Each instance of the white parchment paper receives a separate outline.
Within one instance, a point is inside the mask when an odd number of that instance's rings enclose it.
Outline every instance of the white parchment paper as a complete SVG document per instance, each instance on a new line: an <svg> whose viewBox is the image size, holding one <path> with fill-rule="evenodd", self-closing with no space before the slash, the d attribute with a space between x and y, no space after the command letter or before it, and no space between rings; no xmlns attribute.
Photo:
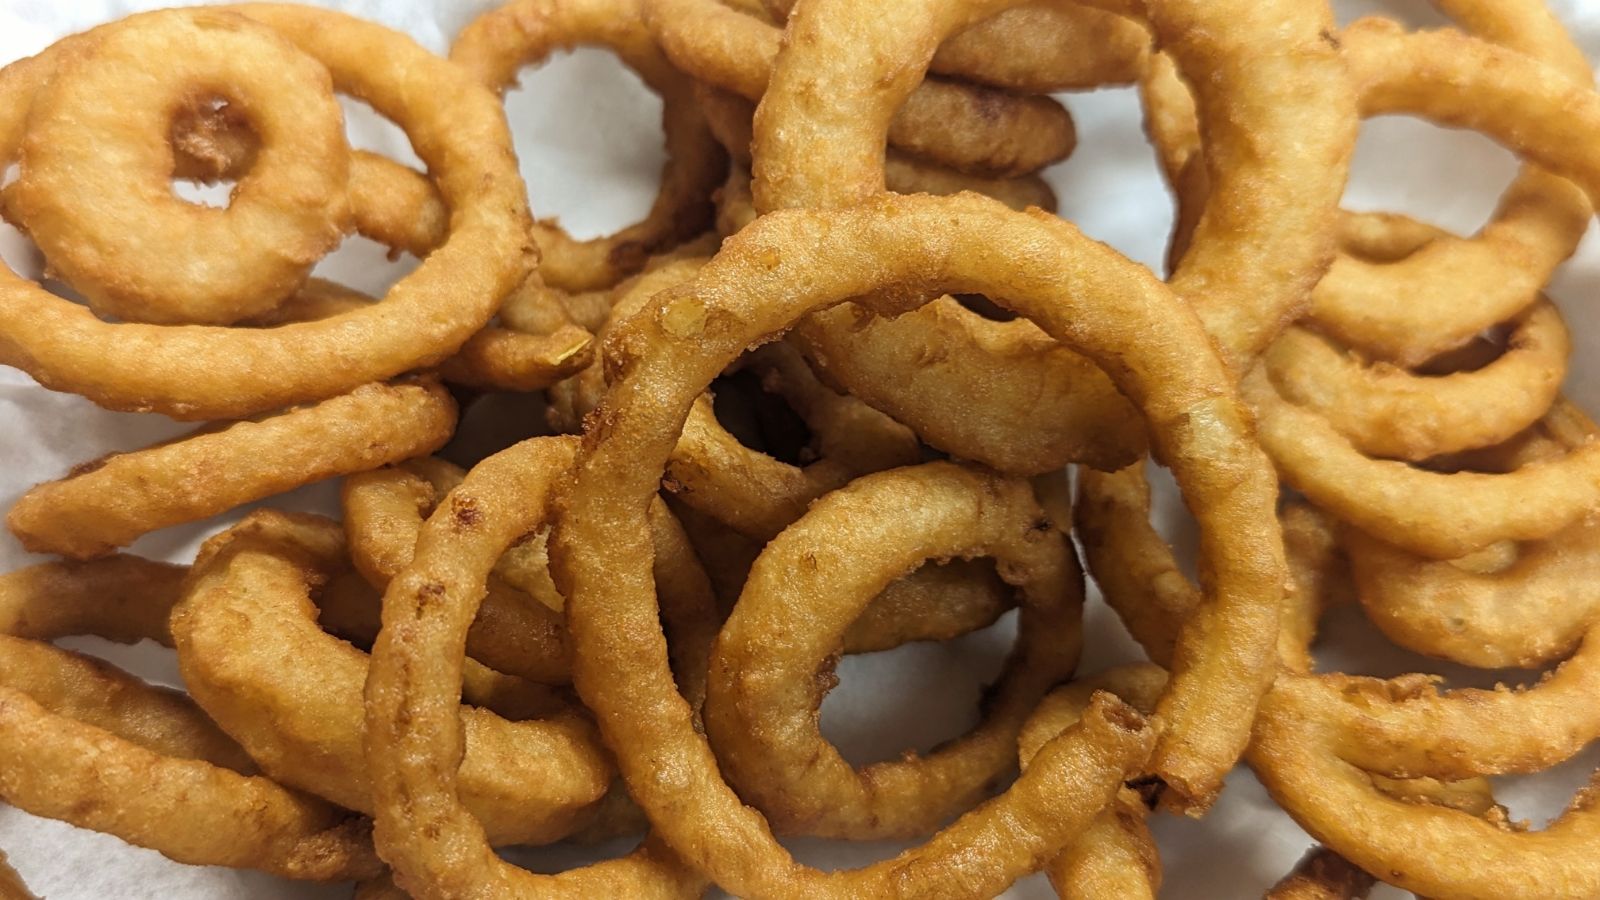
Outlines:
<svg viewBox="0 0 1600 900"><path fill-rule="evenodd" d="M607 55L583 49L531 74L507 102L535 212L558 215L580 237L600 233L632 220L647 210L662 160L658 101ZM936 744L971 724L979 685L995 673L1010 639L1007 622L948 645L924 645L844 661L841 686L824 705L824 728L851 759L866 761ZM350 887L289 884L259 874L182 866L118 840L31 816L0 803L0 845L35 890L53 900L344 897ZM1142 134L1135 97L1129 89L1066 97L1078 121L1081 146L1073 158L1049 171L1065 217L1143 263L1160 266L1171 207ZM1481 226L1516 167L1508 154L1478 136L1445 132L1411 120L1387 119L1367 123L1346 204L1353 208L1403 211L1464 233ZM1248 772L1240 770L1217 808L1202 822L1157 820L1169 898L1256 897L1293 865L1310 840L1272 804ZM77 397L45 391L17 370L0 367L0 508L31 486L110 451L134 449L186 430L165 418L106 412ZM65 34L163 2L7 0L0 7L0 64L37 51ZM1568 390L1586 408L1600 410L1600 336L1594 304L1600 289L1600 253L1591 239L1550 288L1573 328L1576 349ZM491 4L482 0L326 0L324 4L386 23L440 53L464 23ZM1464 683L1491 684L1496 675L1442 668L1392 649L1353 612L1327 622L1327 666L1380 675L1416 670L1439 671ZM1502 798L1537 827L1562 806L1600 760L1592 750L1549 774L1500 782ZM400 272L373 247L355 240L320 265L318 273L367 290L380 290ZM1085 672L1137 656L1114 618L1097 601L1090 611ZM178 684L170 653L150 646L124 648L85 639L69 644L107 657L148 678ZM154 557L187 562L199 541L236 515L148 536L132 550ZM1592 60L1600 56L1600 0L1551 0ZM824 865L858 865L896 848L798 840L793 845L803 860ZM1424 25L1442 22L1419 0L1353 0L1336 4L1342 21L1379 12ZM357 144L413 160L402 135L352 104L350 131ZM550 871L628 849L626 844L597 848L515 851L514 859ZM268 501L272 505L336 513L336 487L325 483ZM14 267L37 272L38 256L12 229L0 227L0 254ZM0 532L0 572L36 561L7 533ZM1018 884L1008 896L1037 899L1054 895L1037 876ZM1182 540L1184 527L1169 502L1170 532ZM1404 896L1384 888L1375 897Z"/></svg>

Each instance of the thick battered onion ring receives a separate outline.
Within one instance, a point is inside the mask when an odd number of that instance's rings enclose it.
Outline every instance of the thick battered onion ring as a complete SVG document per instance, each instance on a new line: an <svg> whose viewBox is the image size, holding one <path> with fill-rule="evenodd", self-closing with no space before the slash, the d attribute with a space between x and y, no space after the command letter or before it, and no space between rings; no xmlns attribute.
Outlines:
<svg viewBox="0 0 1600 900"><path fill-rule="evenodd" d="M206 543L195 562L183 600L173 611L172 628L184 681L197 702L275 778L351 809L368 812L374 807L364 759L363 689L369 664L365 655L320 629L310 590L348 566L342 529L327 519L261 510ZM589 721L571 713L538 721L510 722L486 710L462 706L460 727L469 748L462 761L458 783L465 802L495 844L547 843L570 834L583 812L606 792L614 771Z"/></svg>
<svg viewBox="0 0 1600 900"><path fill-rule="evenodd" d="M345 190L350 154L327 70L269 28L226 10L166 10L129 17L99 29L56 68L48 84L31 100L17 181L6 190L6 210L22 224L56 270L82 294L96 312L130 321L224 325L270 309L302 284L313 264L340 242L350 218ZM225 210L189 204L172 193L169 134L174 112L221 100L259 136L259 147Z"/></svg>
<svg viewBox="0 0 1600 900"><path fill-rule="evenodd" d="M1560 458L1531 461L1507 473L1427 471L1401 461L1374 459L1363 454L1320 415L1281 400L1263 372L1259 370L1244 380L1243 392L1257 410L1259 439L1286 481L1322 509L1374 536L1424 556L1445 559L1461 557L1503 540L1535 540L1549 536L1600 507L1600 443L1588 418L1562 400L1531 431L1545 431L1570 450Z"/></svg>
<svg viewBox="0 0 1600 900"><path fill-rule="evenodd" d="M405 131L451 210L449 237L373 307L320 321L259 330L108 323L7 269L0 269L0 363L23 369L48 388L71 391L112 409L159 412L185 419L231 418L327 397L446 358L491 318L507 294L525 279L534 262L524 190L510 150L510 138L498 101L460 70L393 31L339 13L307 7L263 4L232 8L269 26L330 69L335 89L368 102ZM55 68L58 48L0 69L0 165L15 160L32 95Z"/></svg>
<svg viewBox="0 0 1600 900"><path fill-rule="evenodd" d="M381 591L411 563L416 541L424 522L466 474L451 464L436 460L417 460L347 478L342 493L345 524L352 562L371 586ZM562 684L571 680L565 629L560 614L560 596L546 597L520 593L497 574L492 574L467 640L468 655L500 671L541 683Z"/></svg>
<svg viewBox="0 0 1600 900"><path fill-rule="evenodd" d="M1314 846L1296 865L1294 869L1267 892L1263 900L1359 900L1366 897L1375 883L1374 878L1327 848Z"/></svg>
<svg viewBox="0 0 1600 900"><path fill-rule="evenodd" d="M1069 156L1077 141L1072 118L1060 104L1044 96L1019 95L971 84L918 78L885 114L884 130L877 148L881 156L885 141L906 154L962 171L985 176L1015 176L1031 173ZM784 32L761 19L730 8L714 0L645 0L646 21L671 62L696 79L755 101L763 99Z"/></svg>
<svg viewBox="0 0 1600 900"><path fill-rule="evenodd" d="M1512 561L1477 572L1457 562L1421 558L1351 530L1343 540L1363 607L1374 624L1395 643L1422 653L1481 668L1536 668L1572 654L1600 612L1600 522L1591 516L1544 540L1518 546Z"/></svg>
<svg viewBox="0 0 1600 900"><path fill-rule="evenodd" d="M1057 207L1057 196L1047 182L1036 173L1009 178L987 178L928 163L890 149L885 152L885 181L888 189L898 193L927 193L941 195L972 191L993 197L1020 211L1033 205L1053 212ZM755 218L748 168L752 161L752 124L756 104L739 95L703 84L696 84L696 95L709 126L735 163L717 197L719 222L738 222L736 227L718 227L724 237L733 233Z"/></svg>
<svg viewBox="0 0 1600 900"><path fill-rule="evenodd" d="M972 808L1010 767L1022 725L1046 691L1072 674L1082 646L1082 575L1068 537L1049 520L1027 484L950 463L937 462L864 476L820 499L763 550L713 648L704 720L724 778L779 831L859 840L907 837L930 833L955 814ZM963 736L922 757L913 753L856 770L820 733L818 709L831 680L816 676L841 649L847 629L881 590L928 559L994 557L999 571L1022 594L1018 642L997 682L985 692L981 722ZM782 652L773 652L772 634L788 634Z"/></svg>
<svg viewBox="0 0 1600 900"><path fill-rule="evenodd" d="M590 44L611 50L662 99L667 157L656 199L646 218L611 236L575 241L552 220L535 223L534 236L542 252L539 275L547 285L572 292L608 288L644 267L650 256L697 236L709 226L712 216L711 195L726 173L726 159L699 112L691 80L675 69L656 45L643 20L643 0L515 0L477 18L462 30L449 52L452 60L499 94L513 86L519 69L542 64L554 51Z"/></svg>
<svg viewBox="0 0 1600 900"><path fill-rule="evenodd" d="M1103 812L1075 842L1049 862L1045 871L1058 896L1066 900L1094 900L1114 897L1129 900L1154 900L1161 887L1162 877L1158 848L1146 824L1148 808L1139 793L1124 786L1110 808ZM1096 690L1108 690L1143 711L1153 709L1166 683L1166 671L1149 664L1132 664L1109 669L1056 690L1044 698L1029 717L1019 737L1019 757L1024 770L1042 745L1080 719Z"/></svg>
<svg viewBox="0 0 1600 900"><path fill-rule="evenodd" d="M432 452L448 440L456 423L456 406L446 390L426 380L361 386L346 395L265 417L213 426L170 442L107 457L81 466L64 479L37 486L21 497L8 513L7 524L28 549L83 559L104 555L151 531L221 513L240 505L307 484Z"/></svg>
<svg viewBox="0 0 1600 900"><path fill-rule="evenodd" d="M1533 425L1557 400L1572 345L1564 322L1553 304L1544 299L1513 322L1504 352L1481 369L1438 375L1421 375L1382 363L1366 363L1311 330L1291 326L1262 358L1274 387L1286 400L1320 414L1358 449L1373 456L1414 461L1500 443Z"/></svg>
<svg viewBox="0 0 1600 900"><path fill-rule="evenodd" d="M521 443L480 463L431 516L418 538L412 563L392 581L384 599L384 627L375 645L367 688L367 753L376 797L376 838L402 887L419 897L453 897L484 892L550 892L563 896L698 897L706 882L652 837L627 857L552 876L529 873L493 856L479 822L463 807L455 775L465 749L459 729L436 719L440 700L458 696L463 656L445 648L461 648L490 570L511 544L544 523L551 492L567 477L577 448L574 438L542 438ZM703 572L670 570L687 557L681 551L657 554L652 547L664 596L699 597L700 614L690 614L686 626L703 629L703 634L680 641L679 672L687 685L704 684L705 653L715 610ZM656 519L684 548L688 545L667 515Z"/></svg>
<svg viewBox="0 0 1600 900"><path fill-rule="evenodd" d="M552 571L568 600L568 622L575 648L575 683L613 748L653 748L651 755L624 751L619 761L633 795L671 842L735 894L766 893L797 870L770 844L765 823L742 808L714 771L710 750L690 729L687 708L671 700L655 639L649 578L635 574L644 535L633 510L654 492L695 397L747 347L778 335L804 315L848 299L883 291L904 310L939 290L972 291L996 298L1107 366L1150 423L1153 442L1202 522L1202 556L1214 592L1179 639L1172 683L1157 710L1167 729L1148 771L1166 781L1178 803L1204 807L1248 740L1245 712L1269 681L1279 601L1286 575L1274 510L1276 484L1251 438L1225 368L1191 314L1148 272L1047 213L1020 214L976 195L942 198L883 195L857 208L772 213L734 237L691 284L659 295L652 313L632 317L607 341L614 384L593 418L566 516L551 538ZM1058 832L1050 830L972 881L999 888L1016 876L1026 846L1047 855ZM649 774L660 760L701 774L692 793L655 781ZM948 846L938 836L917 858L934 870ZM632 660L628 676L601 672L598 661ZM994 826L981 810L955 830ZM666 809L689 812L667 824Z"/></svg>
<svg viewBox="0 0 1600 900"><path fill-rule="evenodd" d="M182 695L148 685L104 663L42 643L69 635L96 634L125 643L149 638L170 645L166 617L178 597L183 569L118 555L89 563L45 563L0 576L0 649L0 797L25 811L107 833L185 863L258 869L288 878L334 880L373 876L381 867L372 851L366 822L321 801L287 789L266 777L250 774L249 759Z"/></svg>

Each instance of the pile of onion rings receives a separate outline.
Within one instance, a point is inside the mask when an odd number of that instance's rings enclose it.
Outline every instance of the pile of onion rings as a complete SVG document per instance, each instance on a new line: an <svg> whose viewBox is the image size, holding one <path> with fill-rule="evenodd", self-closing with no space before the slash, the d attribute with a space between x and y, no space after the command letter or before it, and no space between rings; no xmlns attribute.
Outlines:
<svg viewBox="0 0 1600 900"><path fill-rule="evenodd" d="M1600 738L1600 433L1566 383L1576 338L1550 287L1600 204L1600 99L1588 61L1541 0L1432 0L1451 25L1425 31L1373 16L1339 27L1326 0L513 0L468 22L441 56L384 27L316 7L269 3L154 10L97 26L0 68L0 217L34 244L45 266L36 280L0 264L0 363L106 409L202 423L188 435L87 461L15 498L5 524L26 551L57 556L0 576L0 801L193 864L352 885L367 900L528 897L993 897L1036 872L1061 898L1150 897L1182 887L1163 869L1158 816L1206 817L1241 764L1316 843L1250 888L1277 900L1363 897L1380 882L1439 899L1600 897L1600 774L1543 830L1514 821L1487 779L1549 771ZM502 100L523 73L580 44L610 52L660 98L667 162L643 219L587 240L533 213ZM991 630L1011 646L963 734L877 763L851 759L821 713L843 658L924 643L953 659ZM1341 210L1360 120L1398 113L1481 133L1523 164L1485 229L1468 238L1398 213ZM1062 219L1047 170L1077 148L1071 92L1132 85L1175 206L1165 272L1151 271ZM1426 670L1381 679L1318 665L1312 647L1328 614L1370 621L1361 651L1384 644L1464 668L1544 672L1511 687L1446 686ZM353 235L416 264L371 294L323 277L318 262ZM161 688L57 641L82 635L168 650L186 692ZM341 98L366 103L405 134L422 168L350 146ZM836 871L800 861L788 838L905 842L895 856ZM1152 468L1166 469L1196 529L1193 566L1158 532ZM552 873L518 866L506 848L619 841L607 858ZM1145 656L1081 673L1101 599ZM147 536L222 516L184 566L123 552L165 549ZM337 480L338 498L323 514L258 506L286 491ZM0 899L63 880L26 854L20 877L0 853ZM185 201L173 181L233 185L224 208Z"/></svg>

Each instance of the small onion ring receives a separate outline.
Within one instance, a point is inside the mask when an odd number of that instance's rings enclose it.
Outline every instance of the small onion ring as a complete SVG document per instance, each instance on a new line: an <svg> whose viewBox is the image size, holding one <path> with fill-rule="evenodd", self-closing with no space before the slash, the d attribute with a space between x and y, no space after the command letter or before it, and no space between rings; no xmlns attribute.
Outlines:
<svg viewBox="0 0 1600 900"><path fill-rule="evenodd" d="M30 891L21 877L11 865L4 852L0 850L0 900L41 900Z"/></svg>
<svg viewBox="0 0 1600 900"><path fill-rule="evenodd" d="M1421 375L1382 363L1366 363L1311 330L1295 326L1284 332L1262 358L1273 385L1285 400L1320 414L1358 449L1372 456L1413 461L1504 442L1536 423L1558 398L1571 348L1567 327L1553 304L1544 299L1523 312L1511 326L1505 351L1481 369L1440 375Z"/></svg>
<svg viewBox="0 0 1600 900"><path fill-rule="evenodd" d="M464 750L461 732L447 723L433 724L440 701L458 694L463 658L460 651L491 568L513 542L541 527L553 492L567 476L577 450L575 438L539 438L523 442L480 463L430 517L419 536L411 564L392 580L384 598L384 627L374 647L367 687L367 753L376 799L375 838L402 887L422 898L465 896L482 892L556 892L564 896L699 897L706 882L653 837L628 856L553 876L529 873L497 858L489 847L481 824L464 808L454 777ZM665 599L678 579L689 601L690 628L714 623L714 605L703 572L684 571L674 578L661 564L684 560L684 552L656 557ZM679 674L690 688L688 697L673 693L682 702L699 706L693 685L704 684L705 651L712 634L709 628L682 641ZM657 520L685 548L687 544L668 516ZM664 604L662 617L674 618Z"/></svg>
<svg viewBox="0 0 1600 900"><path fill-rule="evenodd" d="M196 560L181 603L174 609L171 625L183 679L196 701L276 779L350 809L370 812L373 797L365 768L362 692L369 666L366 655L319 629L309 588L330 578L346 566L344 535L337 523L318 517L261 510L206 543ZM510 722L486 710L463 706L459 714L468 749L461 763L459 786L465 801L494 844L547 843L565 837L608 789L614 770L590 722L570 713L538 721Z"/></svg>
<svg viewBox="0 0 1600 900"><path fill-rule="evenodd" d="M524 190L510 150L510 137L498 101L461 71L396 32L339 13L302 6L262 4L229 7L273 28L330 69L335 89L361 98L403 127L452 210L450 237L390 290L382 304L330 319L261 330L192 326L180 328L102 322L81 306L58 298L0 266L0 363L23 369L48 388L74 392L110 409L161 412L180 419L232 418L330 396L446 358L491 318L505 296L526 278L534 262ZM14 161L32 94L54 69L62 44L0 70L0 163Z"/></svg>
<svg viewBox="0 0 1600 900"><path fill-rule="evenodd" d="M632 510L656 488L695 397L746 348L773 338L805 314L882 289L904 309L925 301L932 290L966 290L998 298L1108 366L1122 389L1142 406L1160 457L1168 462L1202 524L1204 558L1215 590L1179 640L1172 684L1157 710L1167 729L1149 770L1167 782L1175 805L1206 806L1248 740L1245 710L1270 680L1278 608L1286 574L1274 510L1277 487L1249 433L1229 375L1193 316L1153 275L1047 213L1016 213L977 195L942 198L883 195L858 207L771 213L729 240L693 283L658 295L652 314L633 316L606 342L613 382L586 435L584 463L551 546L552 574L568 599L568 624L575 644L575 684L613 748L652 748L651 760L625 750L618 761L634 797L673 843L733 893L770 892L773 879L800 871L770 841L765 824L742 807L714 771L711 752L689 726L688 710L671 701L656 650L649 579L635 575L643 536ZM1053 830L1026 841L982 882L997 889L1015 877L1023 845L1045 855L1064 843ZM647 774L664 757L677 769L701 772L695 792L679 791ZM635 662L629 677L599 670L599 660ZM994 824L981 812L954 827L957 833ZM691 813L665 821L667 807ZM624 714L648 703L650 716Z"/></svg>
<svg viewBox="0 0 1600 900"><path fill-rule="evenodd" d="M908 87L904 98L886 113L884 140L906 154L964 172L993 177L1026 175L1069 156L1076 144L1075 126L1065 108L1049 97L1021 95L960 82L930 79ZM699 80L754 101L762 100L783 40L783 31L759 18L729 8L714 0L645 0L646 21L666 55L682 70Z"/></svg>
<svg viewBox="0 0 1600 900"><path fill-rule="evenodd" d="M765 547L714 645L703 721L724 778L780 832L859 840L909 837L934 831L951 816L973 807L1010 767L1023 723L1044 693L1073 673L1082 647L1082 575L1069 539L1047 517L1027 484L945 461L866 475L825 496ZM878 592L928 559L993 557L1003 578L1020 590L1022 611L1015 648L998 680L985 691L981 721L967 733L922 757L913 753L856 770L821 734L817 710L831 682L816 676L841 649L847 629ZM774 653L771 635L788 634L782 653Z"/></svg>
<svg viewBox="0 0 1600 900"><path fill-rule="evenodd" d="M609 49L661 97L668 159L653 206L644 219L610 236L586 240L574 240L552 220L535 222L534 236L542 252L539 274L545 284L573 292L608 288L642 268L651 255L667 250L703 232L712 219L711 195L725 173L727 160L706 125L695 100L692 81L674 68L656 45L643 20L643 0L515 0L477 17L460 32L451 48L449 59L500 95L514 84L519 69L542 64L554 51L589 44Z"/></svg>
<svg viewBox="0 0 1600 900"><path fill-rule="evenodd" d="M171 645L166 616L178 598L183 569L133 557L115 556L88 563L45 563L0 576L0 663L6 670L0 705L0 797L23 810L106 833L185 863L256 869L292 879L329 880L369 877L382 866L373 854L366 821L251 772L248 758L182 695L148 685L104 663L41 643L68 635L97 634L128 644L146 638Z"/></svg>
<svg viewBox="0 0 1600 900"><path fill-rule="evenodd" d="M7 525L29 549L83 559L104 555L146 533L177 524L196 521L299 486L432 452L448 441L456 422L455 403L439 384L425 380L361 386L343 396L261 418L211 426L168 443L106 457L78 467L64 479L36 486L20 498L7 515Z"/></svg>
<svg viewBox="0 0 1600 900"><path fill-rule="evenodd" d="M339 243L350 220L346 191L350 152L327 70L270 28L227 10L173 9L131 16L97 30L60 64L29 105L18 180L6 189L6 211L22 224L49 261L99 314L140 322L224 325L268 310L300 287L314 263ZM216 90L260 138L249 170L241 177L226 210L187 203L172 193L169 133L174 111L205 103Z"/></svg>

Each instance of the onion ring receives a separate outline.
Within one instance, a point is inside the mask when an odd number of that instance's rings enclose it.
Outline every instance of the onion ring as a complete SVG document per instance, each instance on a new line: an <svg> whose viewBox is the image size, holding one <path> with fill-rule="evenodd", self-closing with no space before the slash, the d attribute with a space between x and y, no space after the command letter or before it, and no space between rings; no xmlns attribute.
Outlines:
<svg viewBox="0 0 1600 900"><path fill-rule="evenodd" d="M4 852L0 850L0 900L40 900L27 887L21 877L10 864Z"/></svg>
<svg viewBox="0 0 1600 900"><path fill-rule="evenodd" d="M652 314L632 316L608 340L613 386L593 416L578 479L551 545L552 572L568 600L568 624L575 646L575 686L598 716L609 747L652 747L655 757L698 772L713 764L703 740L689 733L687 711L670 701L652 648L648 578L633 577L639 541L631 506L654 492L695 396L744 349L779 334L802 315L882 288L905 309L942 287L992 295L1110 367L1121 387L1142 405L1156 446L1202 521L1204 556L1216 590L1180 639L1172 684L1157 710L1167 729L1149 770L1169 784L1175 805L1205 806L1248 739L1241 712L1266 688L1285 569L1273 509L1277 487L1245 427L1229 378L1192 315L1149 273L1046 213L1020 214L976 195L942 198L884 195L858 208L771 213L728 241L692 284L658 295ZM765 825L742 809L718 776L706 775L692 797L651 779L641 755L623 752L618 761L635 798L661 829L666 806L695 808L666 838L729 891L747 895L755 880L793 868L764 850L750 860L749 847L767 844ZM634 660L631 677L602 676L597 661ZM912 278L899 282L893 260L915 261ZM1008 864L993 872L997 888L1018 874ZM1114 318L1095 302L1116 296ZM640 703L652 704L649 716L625 715ZM724 841L738 841L740 852L717 852ZM794 247L820 248L804 254L787 252Z"/></svg>
<svg viewBox="0 0 1600 900"><path fill-rule="evenodd" d="M1537 668L1571 655L1600 614L1600 593L1593 586L1600 583L1600 522L1591 516L1544 540L1519 546L1514 560L1487 571L1472 571L1455 562L1420 558L1350 529L1343 541L1363 607L1374 624L1395 643L1415 651L1480 668Z"/></svg>
<svg viewBox="0 0 1600 900"><path fill-rule="evenodd" d="M1026 482L1006 479L950 463L936 462L867 475L825 496L765 547L714 646L704 719L723 777L780 832L864 840L914 836L934 831L951 816L974 806L1011 764L1022 724L1046 691L1073 673L1081 650L1082 576L1068 538L1049 521ZM998 681L987 690L980 724L926 756L911 754L856 770L821 736L817 711L831 680L816 675L841 648L847 628L888 584L928 559L994 557L1003 578L1020 589L1022 613L1017 644ZM773 653L770 637L780 632L790 635L783 653ZM846 522L852 540L837 540Z"/></svg>
<svg viewBox="0 0 1600 900"><path fill-rule="evenodd" d="M257 869L288 878L334 880L371 876L379 870L365 821L250 772L248 758L182 695L150 686L106 664L41 643L63 636L94 633L125 643L148 638L170 645L166 615L178 598L183 569L117 555L89 563L46 563L0 576L0 664L5 670L5 687L0 687L0 797L25 811L108 833L183 863Z"/></svg>
<svg viewBox="0 0 1600 900"><path fill-rule="evenodd" d="M431 452L446 443L456 423L455 403L441 387L426 380L361 386L348 394L271 416L210 427L168 443L107 457L81 466L64 479L37 486L21 497L8 514L7 525L29 549L84 559L108 553L146 533L177 524L196 521L299 486Z"/></svg>
<svg viewBox="0 0 1600 900"><path fill-rule="evenodd" d="M276 779L351 809L370 812L373 796L365 769L361 694L368 666L365 655L320 630L308 589L346 567L344 536L336 523L315 517L260 510L206 543L195 563L181 604L173 611L172 628L183 678L198 703ZM547 843L570 834L585 809L599 800L608 788L614 771L589 721L570 714L539 721L509 722L483 709L463 707L459 714L468 749L462 761L459 782L464 801L495 844ZM293 657L297 664L286 669L280 661Z"/></svg>
<svg viewBox="0 0 1600 900"><path fill-rule="evenodd" d="M512 543L543 524L550 492L569 472L577 447L574 439L548 438L525 441L480 463L423 526L411 565L392 581L384 599L384 628L375 644L367 687L367 752L376 798L375 837L401 886L421 897L459 896L486 890L559 890L579 896L697 897L705 882L652 837L628 857L553 876L531 874L496 858L489 849L481 824L463 807L452 776L462 757L463 739L456 727L433 727L436 693L441 699L459 691L462 655L442 648L462 646L490 569ZM704 683L704 642L698 638L681 643L689 649L685 659L699 670L683 675L686 684ZM711 609L709 587L699 575L702 609ZM663 579L663 597L670 596L671 579Z"/></svg>
<svg viewBox="0 0 1600 900"><path fill-rule="evenodd" d="M350 220L345 190L350 154L327 70L269 27L229 11L189 9L134 15L98 29L59 65L29 105L18 179L6 191L6 211L24 226L56 271L84 295L95 312L131 322L225 324L267 311L298 288L314 263L339 243ZM260 137L249 171L240 179L227 209L212 209L185 202L172 194L169 131L175 111L213 101L223 99Z"/></svg>
<svg viewBox="0 0 1600 900"><path fill-rule="evenodd" d="M611 236L575 241L552 220L535 222L534 236L542 252L540 276L547 285L571 292L608 288L643 268L650 256L697 236L709 226L712 217L711 194L726 172L726 159L698 110L691 80L676 70L656 45L643 20L643 0L516 0L475 18L457 37L450 51L451 61L465 68L476 79L502 95L515 81L519 68L541 65L554 51L580 45L597 45L612 51L661 98L668 159L655 202L643 220Z"/></svg>
<svg viewBox="0 0 1600 900"><path fill-rule="evenodd" d="M1545 299L1523 313L1513 325L1503 353L1481 369L1435 376L1421 375L1380 363L1367 365L1314 332L1291 326L1269 349L1262 360L1273 385L1285 400L1319 414L1358 449L1372 456L1413 461L1504 442L1537 422L1557 399L1571 349L1567 328L1555 306Z"/></svg>
<svg viewBox="0 0 1600 900"><path fill-rule="evenodd" d="M931 79L909 86L904 97L885 113L884 140L908 155L973 174L994 177L1025 175L1067 157L1075 146L1076 134L1070 114L1059 103L1044 96L1019 95L969 84ZM763 99L784 32L758 18L729 8L714 0L645 0L646 22L669 59L691 77L757 102Z"/></svg>
<svg viewBox="0 0 1600 900"><path fill-rule="evenodd" d="M1533 461L1506 473L1426 471L1403 462L1368 458L1321 416L1282 400L1260 370L1245 379L1242 389L1257 411L1258 437L1286 481L1320 507L1373 536L1425 556L1448 559L1464 556L1502 540L1536 540L1550 535L1600 507L1600 441L1594 440L1594 426L1567 402L1558 403L1531 431L1547 431L1570 450L1561 458Z"/></svg>
<svg viewBox="0 0 1600 900"><path fill-rule="evenodd" d="M1045 871L1059 898L1074 900L1115 897L1130 900L1154 900L1161 887L1162 877L1158 848L1145 822L1149 809L1136 791L1124 786L1110 808L1101 814L1075 842L1048 863ZM1149 664L1135 664L1116 667L1058 689L1046 696L1028 719L1019 737L1019 757L1024 770L1044 743L1078 720L1097 689L1110 691L1143 711L1152 709L1166 682L1166 671Z"/></svg>
<svg viewBox="0 0 1600 900"><path fill-rule="evenodd" d="M7 269L0 270L0 363L20 368L51 389L72 391L110 409L160 412L182 419L232 418L330 396L446 358L489 320L505 296L526 277L534 262L523 186L509 151L510 138L497 100L459 70L393 31L334 12L306 7L263 4L232 7L278 32L329 68L336 89L363 99L403 127L452 211L450 237L389 291L383 304L330 319L261 330L106 323ZM0 69L0 162L15 160L31 96L55 67L59 49Z"/></svg>

